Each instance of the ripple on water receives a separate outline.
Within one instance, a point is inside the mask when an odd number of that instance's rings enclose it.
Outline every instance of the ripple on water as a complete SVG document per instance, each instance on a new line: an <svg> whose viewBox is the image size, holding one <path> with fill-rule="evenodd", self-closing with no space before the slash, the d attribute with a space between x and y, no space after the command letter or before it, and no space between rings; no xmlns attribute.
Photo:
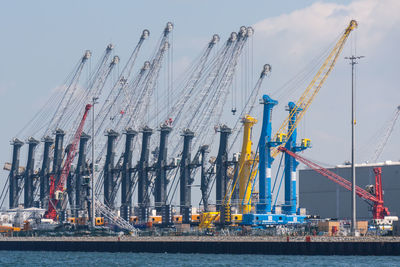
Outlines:
<svg viewBox="0 0 400 267"><path fill-rule="evenodd" d="M399 266L400 261L400 257L390 256L299 256L265 255L241 255L219 254L169 254L165 253L161 254L143 253L113 253L91 252L52 252L12 251L0 251L0 266L57 266L61 267L74 266L165 266L269 266L273 265L292 266L371 266L371 264L377 264L380 266Z"/></svg>

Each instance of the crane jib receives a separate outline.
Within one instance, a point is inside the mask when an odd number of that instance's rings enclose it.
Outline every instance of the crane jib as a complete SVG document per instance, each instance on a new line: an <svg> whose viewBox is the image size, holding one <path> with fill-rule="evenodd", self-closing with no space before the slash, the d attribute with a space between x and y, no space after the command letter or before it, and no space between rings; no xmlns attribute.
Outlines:
<svg viewBox="0 0 400 267"><path fill-rule="evenodd" d="M320 68L297 102L294 109L290 113L281 126L275 135L275 140L280 134L285 133L287 128L286 137L287 141L293 133L302 118L322 86L327 78L334 67L337 60L340 54L343 49L344 45L350 34L357 26L357 22L354 20L352 20L349 25L341 36L328 56L325 60ZM279 152L278 148L273 148L271 152L273 159ZM295 123L288 127L295 116L297 116Z"/></svg>

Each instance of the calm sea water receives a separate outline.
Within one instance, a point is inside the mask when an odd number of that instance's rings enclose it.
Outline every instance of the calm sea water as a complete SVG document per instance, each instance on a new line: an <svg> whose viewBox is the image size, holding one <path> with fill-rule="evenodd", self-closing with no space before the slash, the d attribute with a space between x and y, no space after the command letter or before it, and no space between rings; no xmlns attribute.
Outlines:
<svg viewBox="0 0 400 267"><path fill-rule="evenodd" d="M57 266L61 267L74 266L175 266L269 266L273 265L278 266L339 266L400 266L400 257L350 256L281 256L259 255L226 255L204 254L162 254L140 253L108 253L64 252L41 252L7 251L0 251L0 266Z"/></svg>

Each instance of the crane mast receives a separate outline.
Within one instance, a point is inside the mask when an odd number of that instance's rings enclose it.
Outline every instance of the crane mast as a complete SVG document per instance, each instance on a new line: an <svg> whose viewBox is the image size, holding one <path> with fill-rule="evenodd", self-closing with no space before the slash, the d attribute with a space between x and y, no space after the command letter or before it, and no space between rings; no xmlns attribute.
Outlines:
<svg viewBox="0 0 400 267"><path fill-rule="evenodd" d="M258 159L252 150L251 132L253 125L258 122L256 119L248 115L242 120L244 126L244 130L242 148L241 154L239 162L239 196L240 204L239 202L240 212L245 213L249 213L251 210L251 191L252 185L254 181L256 173L256 169L253 164L258 163Z"/></svg>

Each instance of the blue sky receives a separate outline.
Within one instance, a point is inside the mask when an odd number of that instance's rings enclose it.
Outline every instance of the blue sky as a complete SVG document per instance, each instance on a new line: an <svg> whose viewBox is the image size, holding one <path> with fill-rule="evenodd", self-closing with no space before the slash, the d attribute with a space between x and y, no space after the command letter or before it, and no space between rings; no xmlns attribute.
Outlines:
<svg viewBox="0 0 400 267"><path fill-rule="evenodd" d="M398 45L400 40L400 6L397 0L311 1L175 1L2 1L0 12L1 55L0 72L0 107L3 126L0 135L0 165L11 159L10 140L47 98L52 90L60 85L84 51L89 48L93 53L93 57L97 59L110 41L116 45L115 51L121 58L123 64L144 28L151 31L151 49L168 20L175 24L173 36L174 62L177 73L196 57L214 33L220 34L223 41L242 25L254 26L255 30L254 41L254 64L257 75L263 64L268 63L272 65L273 73L262 89L264 93L275 91L329 46L353 18L358 20L359 26L356 33L350 38L336 67L313 104L300 127L300 137L310 137L313 141L314 147L305 153L309 157L334 165L350 159L350 67L343 58L354 52L356 46L358 54L367 56L359 64L357 74L357 145L361 152L365 146L372 151L378 140L370 139L375 135L379 136L380 129L389 118L400 101L400 93L398 85L399 61ZM281 103L276 109L273 125L275 130L286 115L284 108L288 100L294 100L306 86L300 84L298 90L287 99L278 99ZM398 150L400 143L396 138L391 138L381 160L399 160ZM0 186L9 174L1 171ZM359 161L369 159L367 154L358 156ZM399 134L399 127L395 127L394 136ZM262 114L255 114L260 120Z"/></svg>

